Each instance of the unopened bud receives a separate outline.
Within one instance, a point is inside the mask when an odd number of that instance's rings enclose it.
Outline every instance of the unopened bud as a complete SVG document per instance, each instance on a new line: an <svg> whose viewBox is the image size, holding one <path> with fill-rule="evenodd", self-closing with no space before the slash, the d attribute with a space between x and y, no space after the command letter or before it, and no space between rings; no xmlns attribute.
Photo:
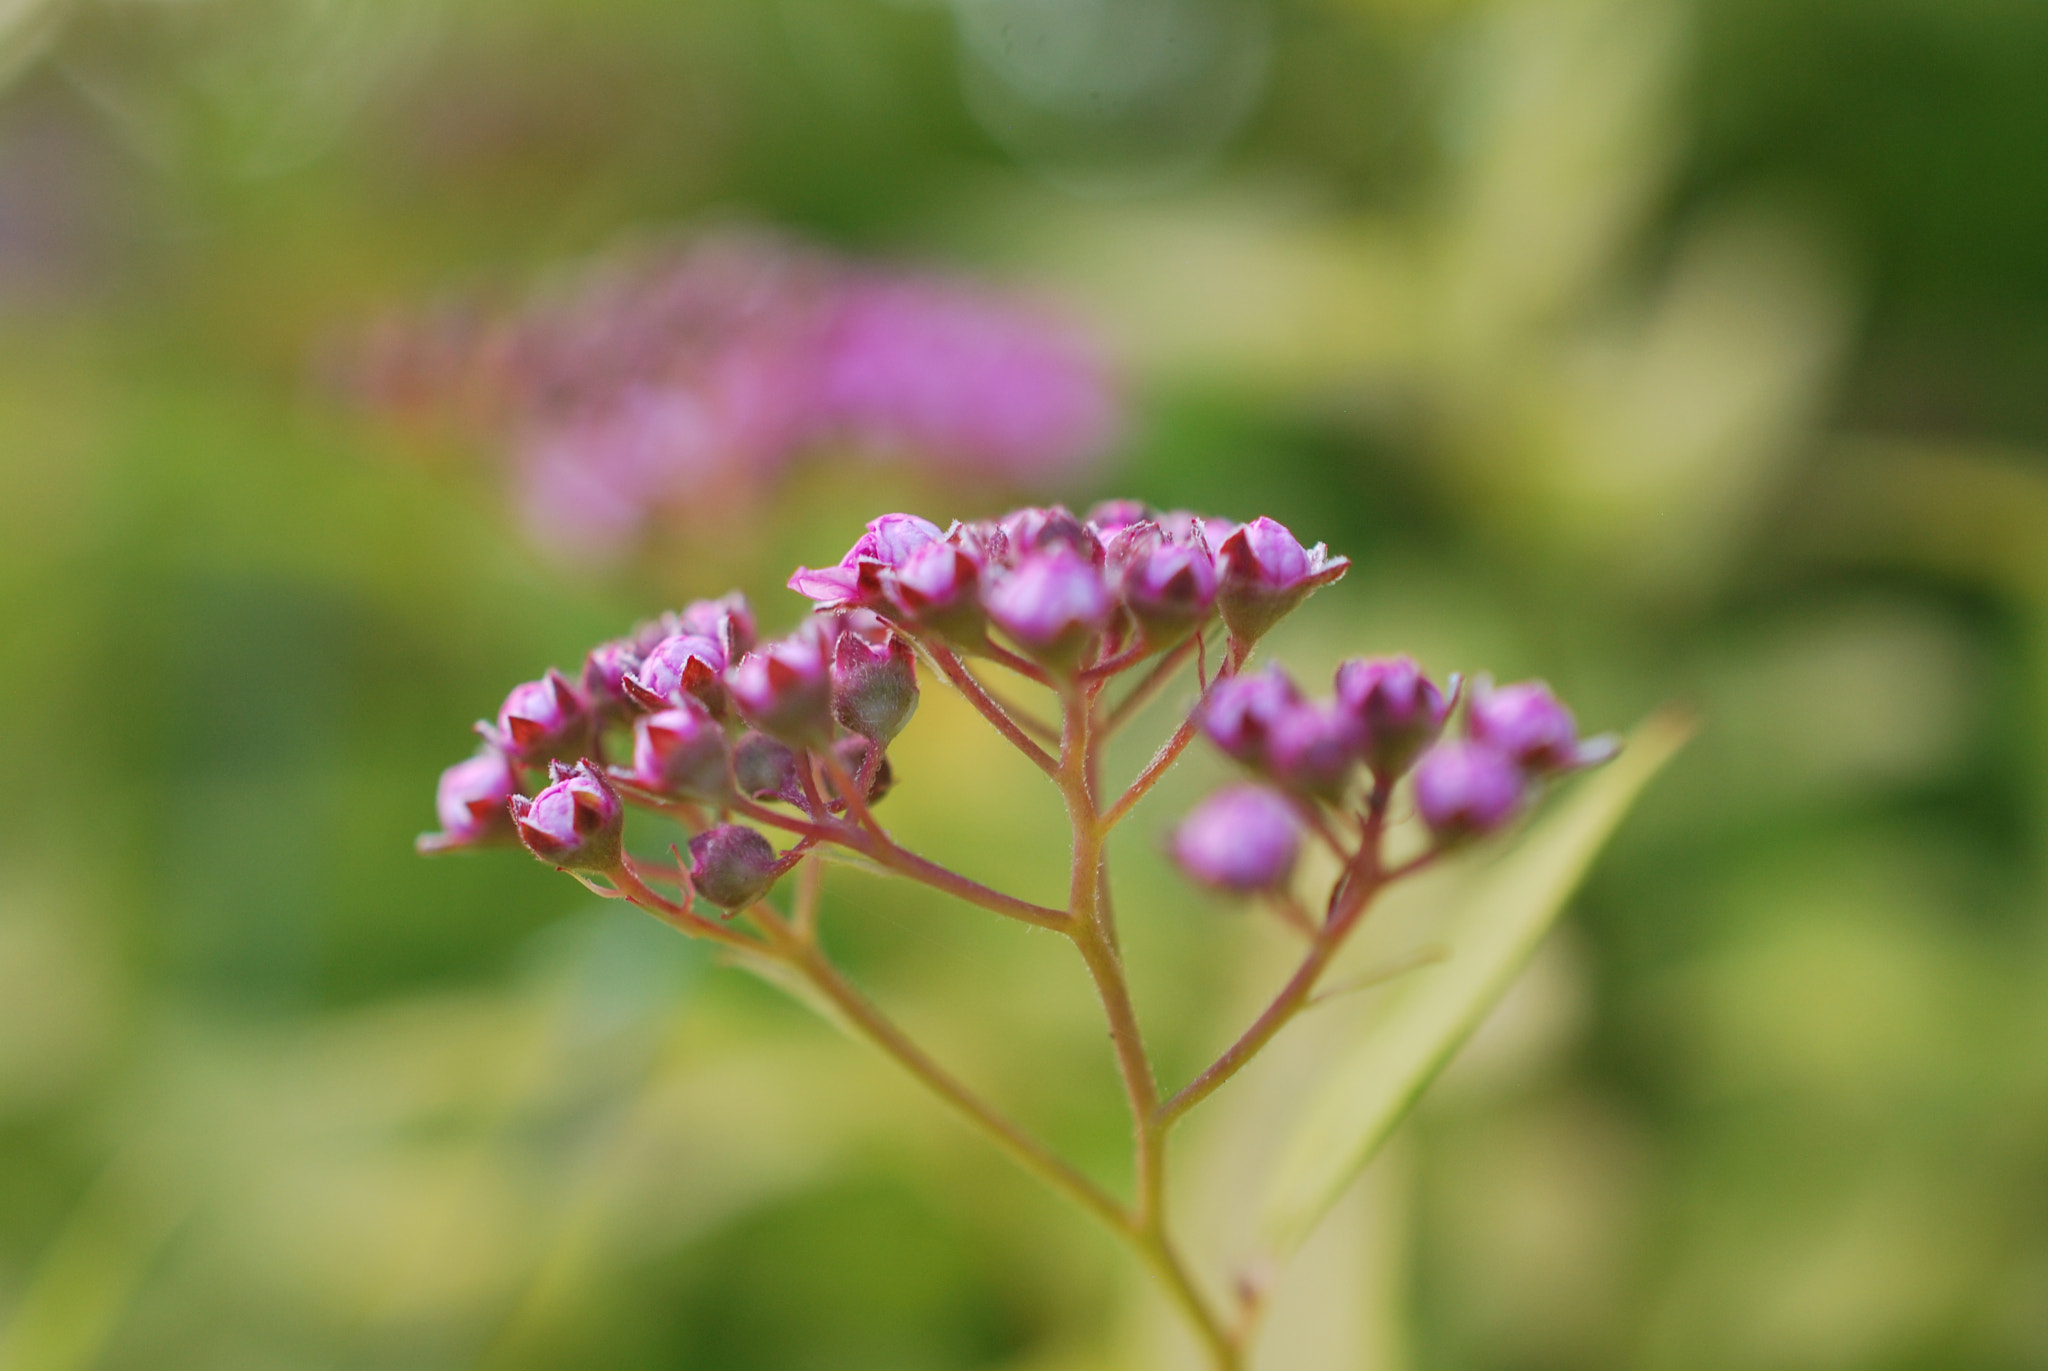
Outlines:
<svg viewBox="0 0 2048 1371"><path fill-rule="evenodd" d="M728 795L731 783L731 750L724 730L696 700L686 697L684 702L674 708L639 717L634 724L633 768L624 776L635 785L654 794L720 800Z"/></svg>
<svg viewBox="0 0 2048 1371"><path fill-rule="evenodd" d="M1417 811L1440 843L1448 844L1496 832L1520 812L1526 797L1527 782L1521 768L1510 757L1486 743L1475 740L1457 740L1438 744L1423 755L1415 768L1414 782Z"/></svg>
<svg viewBox="0 0 2048 1371"><path fill-rule="evenodd" d="M1303 702L1280 712L1271 722L1265 750L1265 767L1272 779L1290 792L1336 801L1343 797L1362 750L1364 734L1354 717L1332 702Z"/></svg>
<svg viewBox="0 0 2048 1371"><path fill-rule="evenodd" d="M1223 753L1253 768L1265 766L1269 735L1279 716L1301 704L1300 692L1279 666L1269 666L1259 672L1225 678L1212 684L1201 706L1198 721L1202 730Z"/></svg>
<svg viewBox="0 0 2048 1371"><path fill-rule="evenodd" d="M729 662L724 645L712 637L693 633L676 633L656 644L647 654L637 669L624 677L624 688L634 701L646 709L658 710L674 706L692 696L715 713L723 710L724 700L720 677Z"/></svg>
<svg viewBox="0 0 2048 1371"><path fill-rule="evenodd" d="M1058 671L1076 666L1098 633L1109 621L1116 607L1099 568L1065 542L1056 540L1040 550L1027 555L985 590L983 600L990 619L1033 659Z"/></svg>
<svg viewBox="0 0 2048 1371"><path fill-rule="evenodd" d="M761 900L781 874L776 853L766 838L750 827L728 824L710 828L689 840L691 884L697 895L726 910L738 910Z"/></svg>
<svg viewBox="0 0 2048 1371"><path fill-rule="evenodd" d="M513 760L528 766L580 753L588 744L591 721L586 703L574 686L558 671L551 668L543 679L515 686L499 710L496 728L480 723L477 731Z"/></svg>
<svg viewBox="0 0 2048 1371"><path fill-rule="evenodd" d="M752 649L757 637L755 617L743 593L735 591L717 599L694 601L677 616L680 632L711 638L723 647L730 661Z"/></svg>
<svg viewBox="0 0 2048 1371"><path fill-rule="evenodd" d="M1306 549L1285 526L1263 515L1231 533L1218 548L1220 571L1217 600L1225 625L1240 643L1252 644L1315 589L1339 579L1349 567L1348 558L1330 556L1322 543Z"/></svg>
<svg viewBox="0 0 2048 1371"><path fill-rule="evenodd" d="M742 795L757 799L779 798L792 799L800 793L797 756L787 745L762 732L750 730L740 735L733 745L732 767L735 786Z"/></svg>
<svg viewBox="0 0 2048 1371"><path fill-rule="evenodd" d="M619 863L623 810L615 790L596 768L586 761L569 768L558 763L551 767L552 783L530 800L517 795L509 801L510 812L521 840L538 858L568 871L610 872Z"/></svg>
<svg viewBox="0 0 2048 1371"><path fill-rule="evenodd" d="M931 630L958 646L973 647L982 643L985 635L985 618L979 598L981 563L970 551L951 541L929 543L883 579L889 602L905 621L923 630Z"/></svg>
<svg viewBox="0 0 2048 1371"><path fill-rule="evenodd" d="M742 716L756 727L797 748L829 744L832 727L831 677L826 645L819 632L801 632L771 643L741 659L726 675L726 685Z"/></svg>
<svg viewBox="0 0 2048 1371"><path fill-rule="evenodd" d="M1366 760L1378 781L1389 786L1407 771L1422 752L1440 736L1456 697L1456 676L1449 697L1426 677L1411 658L1399 656L1373 659L1354 659L1341 664L1335 677L1338 703L1358 720L1364 731Z"/></svg>
<svg viewBox="0 0 2048 1371"><path fill-rule="evenodd" d="M420 852L431 853L508 841L513 837L513 826L507 803L520 789L519 775L502 753L492 748L444 770L437 785L436 805L441 831L420 836L415 845Z"/></svg>
<svg viewBox="0 0 2048 1371"><path fill-rule="evenodd" d="M1213 556L1198 537L1187 543L1170 540L1151 523L1128 527L1112 546L1109 560L1116 569L1118 591L1124 604L1138 624L1148 647L1161 650L1182 640L1208 617L1216 598L1218 583Z"/></svg>
<svg viewBox="0 0 2048 1371"><path fill-rule="evenodd" d="M1575 718L1542 681L1523 682L1495 688L1483 679L1475 683L1467 719L1470 736L1495 748L1533 775L1553 774L1606 760L1615 751L1612 739L1602 738L1580 743Z"/></svg>
<svg viewBox="0 0 2048 1371"><path fill-rule="evenodd" d="M867 763L872 744L866 737L850 736L838 740L833 747L835 758L848 776L858 778ZM893 766L885 752L876 763L876 768L866 787L865 800L871 805L880 801L894 786ZM844 799L835 778L828 772L826 779L828 798L836 808Z"/></svg>
<svg viewBox="0 0 2048 1371"><path fill-rule="evenodd" d="M1286 799L1259 786L1236 785L1217 792L1192 811L1173 834L1172 852L1184 872L1201 884L1230 893L1253 894L1283 889L1290 879L1301 845L1301 823Z"/></svg>
<svg viewBox="0 0 2048 1371"><path fill-rule="evenodd" d="M907 643L891 634L885 643L871 643L852 632L842 632L837 641L831 671L832 707L836 720L852 733L885 745L899 733L915 712L920 697L913 654Z"/></svg>

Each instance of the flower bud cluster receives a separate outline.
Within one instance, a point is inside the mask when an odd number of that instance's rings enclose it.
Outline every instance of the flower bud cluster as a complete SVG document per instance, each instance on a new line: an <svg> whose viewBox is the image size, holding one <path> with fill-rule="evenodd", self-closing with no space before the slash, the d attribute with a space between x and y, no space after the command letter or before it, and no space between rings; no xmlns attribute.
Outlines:
<svg viewBox="0 0 2048 1371"><path fill-rule="evenodd" d="M1133 501L1114 501L1078 517L1062 507L1020 509L998 519L941 527L912 514L889 514L875 520L834 567L799 568L788 584L822 610L865 610L966 653L989 650L992 629L1020 655L1058 677L1174 647L1216 615L1245 649L1312 591L1341 577L1350 563L1319 544L1306 548L1281 523L1262 517L1244 525L1180 512L1157 513Z"/></svg>
<svg viewBox="0 0 2048 1371"><path fill-rule="evenodd" d="M1355 810L1363 821L1384 813L1396 784L1412 773L1415 808L1440 848L1499 830L1518 815L1542 780L1605 760L1616 748L1612 738L1581 741L1571 712L1540 681L1495 687L1482 678L1465 699L1463 737L1442 737L1464 693L1456 675L1440 688L1408 657L1347 660L1337 670L1331 699L1309 699L1277 665L1217 681L1196 708L1195 723L1216 747L1255 774L1262 786L1235 785L1210 798L1184 821L1173 839L1173 853L1187 874L1205 885L1238 893L1274 892L1286 888L1309 816Z"/></svg>
<svg viewBox="0 0 2048 1371"><path fill-rule="evenodd" d="M620 862L621 791L659 802L687 801L720 809L744 797L844 809L846 797L830 777L838 770L865 780L867 800L879 800L891 781L883 749L916 710L918 686L911 647L872 614L852 612L817 617L786 638L762 643L746 600L735 594L664 615L589 651L577 683L558 670L512 689L495 722L479 723L484 749L444 772L437 795L441 831L421 837L420 849L431 852L520 840L538 857L568 871L606 874ZM757 899L783 868L769 843L751 828L721 824L692 839L690 880L711 903L734 908ZM809 758L829 757L822 798ZM612 740L627 762L608 768L601 763ZM548 783L528 798L525 777L542 771Z"/></svg>

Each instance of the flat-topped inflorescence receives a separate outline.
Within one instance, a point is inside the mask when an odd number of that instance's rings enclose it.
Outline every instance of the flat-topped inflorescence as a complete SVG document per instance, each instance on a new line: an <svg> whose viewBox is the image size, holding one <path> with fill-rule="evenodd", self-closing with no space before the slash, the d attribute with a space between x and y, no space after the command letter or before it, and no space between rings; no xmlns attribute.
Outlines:
<svg viewBox="0 0 2048 1371"><path fill-rule="evenodd" d="M1613 755L1612 739L1581 740L1573 716L1542 683L1436 682L1408 657L1355 658L1338 667L1330 694L1312 697L1277 663L1252 667L1254 648L1278 620L1349 565L1265 516L1241 523L1114 500L1080 517L1058 505L946 525L901 512L875 518L837 562L789 578L814 612L786 636L758 642L753 612L738 595L693 603L590 650L577 683L554 671L511 692L480 753L444 772L436 799L442 827L419 842L431 852L520 840L542 861L805 984L1040 1176L1140 1243L1226 1368L1250 1324L1214 1311L1176 1263L1155 1261L1170 1241L1152 1199L1128 1206L1024 1135L913 1046L829 963L817 938L819 883L801 879L785 910L774 889L816 855L846 858L1073 941L1105 1007L1132 1113L1142 1196L1156 1183L1159 1148L1173 1122L1229 1079L1316 996L1319 980L1379 891L1438 857L1505 829L1558 777ZM1203 889L1268 909L1308 943L1300 968L1234 1045L1182 1090L1162 1098L1139 1033L1111 920L1108 839L1198 735L1247 772L1198 804L1167 838L1170 857ZM1054 785L1072 826L1067 906L1045 907L991 888L906 849L876 816L897 778L886 750L912 721L927 671L934 671ZM1197 686L1149 765L1119 789L1104 790L1105 742L1190 666ZM649 808L681 823L691 836L666 859L635 859L624 842L624 808ZM1390 865L1385 830L1410 806L1421 822L1422 850ZM1336 870L1302 859L1312 844L1329 849ZM1327 888L1303 889L1320 870Z"/></svg>

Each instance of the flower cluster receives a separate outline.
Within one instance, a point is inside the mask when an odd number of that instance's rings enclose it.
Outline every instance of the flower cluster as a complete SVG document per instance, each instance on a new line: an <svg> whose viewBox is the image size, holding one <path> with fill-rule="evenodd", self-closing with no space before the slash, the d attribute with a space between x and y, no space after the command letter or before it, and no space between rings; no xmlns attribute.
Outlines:
<svg viewBox="0 0 2048 1371"><path fill-rule="evenodd" d="M1382 824L1394 787L1412 772L1415 808L1440 850L1497 831L1515 818L1544 780L1606 760L1617 747L1611 736L1581 741L1572 713L1539 681L1494 688L1482 677L1467 694L1455 674L1440 688L1408 657L1346 660L1337 670L1331 699L1309 700L1277 665L1217 682L1195 715L1199 728L1216 747L1254 773L1262 784L1235 784L1211 797L1180 826L1172 848L1184 871L1211 888L1241 894L1281 892L1288 886L1307 830L1335 833L1343 816L1354 815L1367 827ZM1442 737L1464 695L1464 737Z"/></svg>
<svg viewBox="0 0 2048 1371"><path fill-rule="evenodd" d="M356 393L384 412L454 414L515 449L525 509L535 532L557 545L589 553L620 545L653 516L769 482L796 453L830 441L965 471L1017 489L1051 484L1102 454L1120 425L1118 400L1098 348L1081 330L1039 306L959 279L854 263L764 232L737 230L704 236L691 245L610 258L577 279L502 316L468 308L390 320L375 333L351 366Z"/></svg>
<svg viewBox="0 0 2048 1371"><path fill-rule="evenodd" d="M1167 1230L1159 1159L1167 1130L1238 1072L1317 997L1319 982L1378 893L1438 855L1504 827L1547 779L1603 759L1612 743L1580 740L1573 717L1542 684L1436 683L1407 657L1351 660L1338 668L1329 699L1309 699L1280 667L1248 668L1255 646L1276 621L1349 565L1267 517L1239 523L1114 501L1079 517L1057 506L947 527L901 512L877 517L834 565L796 570L789 583L815 610L792 634L764 642L742 598L700 601L589 651L577 680L555 670L510 692L494 721L479 724L484 750L443 773L437 800L443 829L420 840L425 851L521 841L535 856L809 991L1047 1183L1074 1199L1147 1258L1224 1367L1233 1367L1258 1309L1219 1310L1189 1281ZM977 1095L885 1017L829 959L818 936L820 882L800 879L786 909L764 897L813 857L838 854L1072 941L1102 1003L1133 1124L1136 1204L1108 1192ZM1168 1094L1148 1056L1118 949L1107 840L1197 736L1204 736L1251 773L1203 802L1174 831L1171 851L1195 881L1233 894L1260 895L1307 941L1300 965L1246 1030L1201 1073ZM875 817L892 780L886 750L917 709L922 668L934 669L1055 786L1071 826L1066 906L1039 905L982 884L905 848ZM1137 777L1104 791L1105 742L1190 663L1200 686L1187 713ZM672 865L636 860L623 841L627 805L673 815L693 834ZM1394 795L1405 786L1430 838L1419 854L1390 865L1383 841ZM1340 866L1318 911L1291 888L1301 848L1310 840L1328 844ZM992 665L1037 694L1022 706L997 699L982 679Z"/></svg>
<svg viewBox="0 0 2048 1371"><path fill-rule="evenodd" d="M1184 641L1214 613L1246 648L1311 591L1341 577L1350 563L1319 544L1307 549L1283 526L1264 516L1244 525L1179 512L1156 515L1131 501L1100 505L1084 521L1060 507L1022 509L1000 519L941 528L916 516L898 513L878 518L834 567L799 568L788 584L822 610L861 609L880 614L967 652L989 651L988 631L995 628L1033 664L1061 675L1105 674Z"/></svg>
<svg viewBox="0 0 2048 1371"><path fill-rule="evenodd" d="M778 800L821 813L843 812L846 789L856 787L866 803L881 798L890 781L883 749L915 711L919 691L909 646L871 613L821 615L782 640L757 644L754 618L743 597L733 594L663 615L588 652L578 682L555 670L512 689L495 722L479 722L484 750L443 773L438 796L442 830L419 839L424 852L519 839L537 856L565 870L609 877L621 870L622 795L692 816L741 801ZM751 904L789 867L756 830L735 825L708 826L690 843L695 891L726 909ZM545 769L549 783L530 799L520 793L525 773ZM631 761L607 767L602 759L615 753Z"/></svg>

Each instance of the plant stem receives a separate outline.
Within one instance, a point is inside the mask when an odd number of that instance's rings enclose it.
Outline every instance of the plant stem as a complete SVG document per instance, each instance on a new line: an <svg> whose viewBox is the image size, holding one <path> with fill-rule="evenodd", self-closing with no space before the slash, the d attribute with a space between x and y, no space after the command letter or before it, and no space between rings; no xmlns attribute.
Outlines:
<svg viewBox="0 0 2048 1371"><path fill-rule="evenodd" d="M1116 731L1151 699L1196 650L1204 628L1198 630L1181 643L1163 654L1153 668L1128 691L1108 716L1101 729L1105 736Z"/></svg>
<svg viewBox="0 0 2048 1371"><path fill-rule="evenodd" d="M1248 1029L1199 1075L1158 1107L1155 1120L1168 1127L1239 1072L1277 1033L1312 1002L1316 985L1386 880L1380 870L1377 847L1369 844L1360 851L1339 883L1340 898L1319 929L1296 971Z"/></svg>
<svg viewBox="0 0 2048 1371"><path fill-rule="evenodd" d="M1129 1240L1200 1338L1218 1371L1236 1371L1242 1364L1242 1343L1200 1292L1168 1235L1165 1216L1166 1134L1171 1121L1161 1117L1157 1082L1144 1043L1104 901L1104 846L1110 825L1097 810L1092 778L1095 756L1094 688L1078 684L1065 695L1060 770L1056 777L1066 802L1072 833L1069 936L1075 944L1101 999L1132 1119L1134 1145L1135 1199Z"/></svg>
<svg viewBox="0 0 2048 1371"><path fill-rule="evenodd" d="M946 677L1006 739L1049 776L1057 776L1059 762L1028 735L987 692L950 650L936 643L925 643L928 653Z"/></svg>
<svg viewBox="0 0 2048 1371"><path fill-rule="evenodd" d="M790 818L753 801L737 799L730 803L734 813L809 839L834 843L857 853L890 870L982 908L1037 927L1065 929L1071 918L1065 911L1032 903L983 885L904 848L890 838L834 821L827 827Z"/></svg>
<svg viewBox="0 0 2048 1371"><path fill-rule="evenodd" d="M1102 817L1103 826L1108 829L1121 821L1149 791L1173 764L1193 739L1197 726L1195 721L1200 709L1199 703L1121 796ZM1242 665L1249 651L1233 639L1226 660L1219 670L1217 680L1233 675Z"/></svg>
<svg viewBox="0 0 2048 1371"><path fill-rule="evenodd" d="M1133 1215L1115 1198L987 1102L938 1063L879 1010L829 961L815 942L787 935L777 937L777 953L841 1012L856 1031L994 1141L1022 1167L1127 1238L1133 1230Z"/></svg>

